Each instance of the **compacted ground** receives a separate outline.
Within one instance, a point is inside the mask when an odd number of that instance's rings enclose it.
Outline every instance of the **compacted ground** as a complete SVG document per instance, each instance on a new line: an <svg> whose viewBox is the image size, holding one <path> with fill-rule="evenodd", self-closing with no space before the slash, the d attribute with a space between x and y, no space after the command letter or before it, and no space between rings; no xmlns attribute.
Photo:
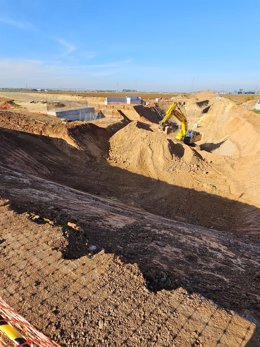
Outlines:
<svg viewBox="0 0 260 347"><path fill-rule="evenodd" d="M151 120L152 110L143 109L139 120L137 110L123 109L121 119L88 125L76 122L66 124L47 116L19 112L15 109L0 111L0 187L1 203L0 218L1 278L0 295L29 321L62 346L234 346L259 346L259 213L257 195L251 186L256 182L255 174L248 174L258 149L253 153L249 143L240 147L238 128L212 152L211 139L208 134L207 151L197 147L192 148L176 142L174 138L158 132L156 123L143 116L148 114ZM224 99L219 100L214 98L211 105L212 112L202 118L206 131L217 114L222 115L222 124L227 119L226 129L232 128L227 112L235 119L236 109ZM252 138L256 138L256 119L246 114L249 119L247 126ZM221 138L223 129L216 125L215 142ZM192 99L189 107L199 113L198 105L193 106ZM229 156L221 155L221 151L228 152Z"/></svg>

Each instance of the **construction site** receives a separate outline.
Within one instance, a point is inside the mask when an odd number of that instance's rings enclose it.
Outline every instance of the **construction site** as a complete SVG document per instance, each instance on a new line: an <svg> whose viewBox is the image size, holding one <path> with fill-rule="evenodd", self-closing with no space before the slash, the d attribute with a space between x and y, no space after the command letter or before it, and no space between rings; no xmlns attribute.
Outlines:
<svg viewBox="0 0 260 347"><path fill-rule="evenodd" d="M137 93L132 96L105 93L27 92L0 92L0 263L1 270L0 293L0 346L86 347L91 346L174 346L179 347L194 346L260 346L260 245L259 241L260 209L260 134L259 96L221 95L210 91L176 94Z"/></svg>

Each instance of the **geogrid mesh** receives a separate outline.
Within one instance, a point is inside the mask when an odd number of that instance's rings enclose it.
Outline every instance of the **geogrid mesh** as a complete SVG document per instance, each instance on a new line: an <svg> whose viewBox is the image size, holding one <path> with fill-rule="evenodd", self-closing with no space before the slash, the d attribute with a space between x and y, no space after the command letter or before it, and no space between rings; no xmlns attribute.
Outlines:
<svg viewBox="0 0 260 347"><path fill-rule="evenodd" d="M17 332L21 334L25 341L19 344L11 339L9 335L8 337L4 332L0 331L0 346L12 347L14 346L46 347L60 347L55 343L53 342L40 332L21 316L12 308L0 297L0 318L2 323L4 320L7 325L13 327Z"/></svg>

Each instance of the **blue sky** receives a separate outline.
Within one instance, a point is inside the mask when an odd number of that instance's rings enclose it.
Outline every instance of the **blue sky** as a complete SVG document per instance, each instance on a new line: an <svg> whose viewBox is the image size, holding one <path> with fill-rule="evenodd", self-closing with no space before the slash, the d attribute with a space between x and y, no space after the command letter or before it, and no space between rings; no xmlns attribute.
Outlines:
<svg viewBox="0 0 260 347"><path fill-rule="evenodd" d="M148 0L130 1L108 0L0 0L0 87L24 87L94 89L119 89L127 88L152 91L191 91L204 89L231 90L240 88L249 89L260 89L260 0L254 0L164 0L158 1Z"/></svg>

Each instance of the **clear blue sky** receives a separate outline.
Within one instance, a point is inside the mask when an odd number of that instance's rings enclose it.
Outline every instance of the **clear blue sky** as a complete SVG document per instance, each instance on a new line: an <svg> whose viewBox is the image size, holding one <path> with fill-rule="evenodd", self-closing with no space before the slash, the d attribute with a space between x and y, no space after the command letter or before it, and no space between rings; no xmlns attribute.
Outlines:
<svg viewBox="0 0 260 347"><path fill-rule="evenodd" d="M0 87L78 88L85 89L118 89L129 88L141 90L172 91L187 91L204 89L231 90L240 88L249 89L260 89L260 0L163 0L159 1L149 0L130 1L104 0L0 0Z"/></svg>

